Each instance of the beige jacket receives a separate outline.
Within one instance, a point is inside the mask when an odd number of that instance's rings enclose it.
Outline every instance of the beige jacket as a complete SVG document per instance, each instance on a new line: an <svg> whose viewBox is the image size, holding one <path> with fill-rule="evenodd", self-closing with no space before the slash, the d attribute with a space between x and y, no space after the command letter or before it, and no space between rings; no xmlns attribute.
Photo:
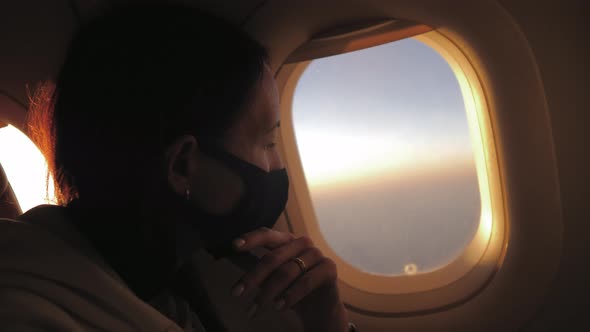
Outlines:
<svg viewBox="0 0 590 332"><path fill-rule="evenodd" d="M0 330L5 331L172 331L178 332L185 331L150 305L137 298L117 275L103 260L83 237L65 221L61 208L37 207L19 218L19 221L0 219ZM205 331L200 324L194 331Z"/></svg>

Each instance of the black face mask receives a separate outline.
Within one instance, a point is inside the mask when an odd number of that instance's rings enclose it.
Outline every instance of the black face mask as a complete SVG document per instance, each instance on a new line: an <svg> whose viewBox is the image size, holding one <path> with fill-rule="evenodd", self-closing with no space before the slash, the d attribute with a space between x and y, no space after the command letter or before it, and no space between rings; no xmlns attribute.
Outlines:
<svg viewBox="0 0 590 332"><path fill-rule="evenodd" d="M264 227L272 228L285 208L288 196L289 180L285 169L267 172L254 165L242 160L219 148L200 146L203 153L219 161L239 175L244 184L244 192L236 207L228 215L213 215L197 208L192 208L194 220L180 223L177 228L177 247L179 258L185 257L192 252L196 234L204 241L205 249L218 259L236 253L232 246L232 241L243 234Z"/></svg>

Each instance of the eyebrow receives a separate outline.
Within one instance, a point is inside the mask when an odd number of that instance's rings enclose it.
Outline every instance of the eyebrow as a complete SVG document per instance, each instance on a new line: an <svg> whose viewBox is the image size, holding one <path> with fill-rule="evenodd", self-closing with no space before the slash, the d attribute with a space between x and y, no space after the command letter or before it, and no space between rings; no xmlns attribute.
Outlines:
<svg viewBox="0 0 590 332"><path fill-rule="evenodd" d="M267 132L268 133L272 132L274 129L280 127L280 121L276 121L278 122L270 128Z"/></svg>

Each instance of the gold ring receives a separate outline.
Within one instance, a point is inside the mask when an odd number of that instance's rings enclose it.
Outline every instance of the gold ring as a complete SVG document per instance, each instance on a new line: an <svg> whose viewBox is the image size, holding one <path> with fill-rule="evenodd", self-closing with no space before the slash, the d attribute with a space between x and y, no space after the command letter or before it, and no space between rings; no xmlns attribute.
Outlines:
<svg viewBox="0 0 590 332"><path fill-rule="evenodd" d="M297 264L301 271L301 275L302 274L306 272L306 266L305 262L301 259L297 257L294 257L290 259L290 260Z"/></svg>

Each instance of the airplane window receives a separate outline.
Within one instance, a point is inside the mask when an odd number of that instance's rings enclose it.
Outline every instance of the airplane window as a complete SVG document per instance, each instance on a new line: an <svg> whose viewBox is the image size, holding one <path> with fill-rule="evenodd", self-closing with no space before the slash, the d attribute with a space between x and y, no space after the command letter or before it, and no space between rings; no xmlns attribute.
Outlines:
<svg viewBox="0 0 590 332"><path fill-rule="evenodd" d="M20 205L23 212L25 212L31 208L41 204L55 204L55 199L53 193L53 183L50 178L48 182L48 175L47 164L44 157L37 147L26 135L16 128L12 126L7 126L0 129L0 161Z"/></svg>
<svg viewBox="0 0 590 332"><path fill-rule="evenodd" d="M408 39L367 49L316 60L310 63L298 82L293 99L293 124L300 157L321 233L338 256L361 270L380 275L411 275L432 271L442 267L457 258L474 237L480 223L481 203L472 142L460 85L448 63L434 49L416 39Z"/></svg>

